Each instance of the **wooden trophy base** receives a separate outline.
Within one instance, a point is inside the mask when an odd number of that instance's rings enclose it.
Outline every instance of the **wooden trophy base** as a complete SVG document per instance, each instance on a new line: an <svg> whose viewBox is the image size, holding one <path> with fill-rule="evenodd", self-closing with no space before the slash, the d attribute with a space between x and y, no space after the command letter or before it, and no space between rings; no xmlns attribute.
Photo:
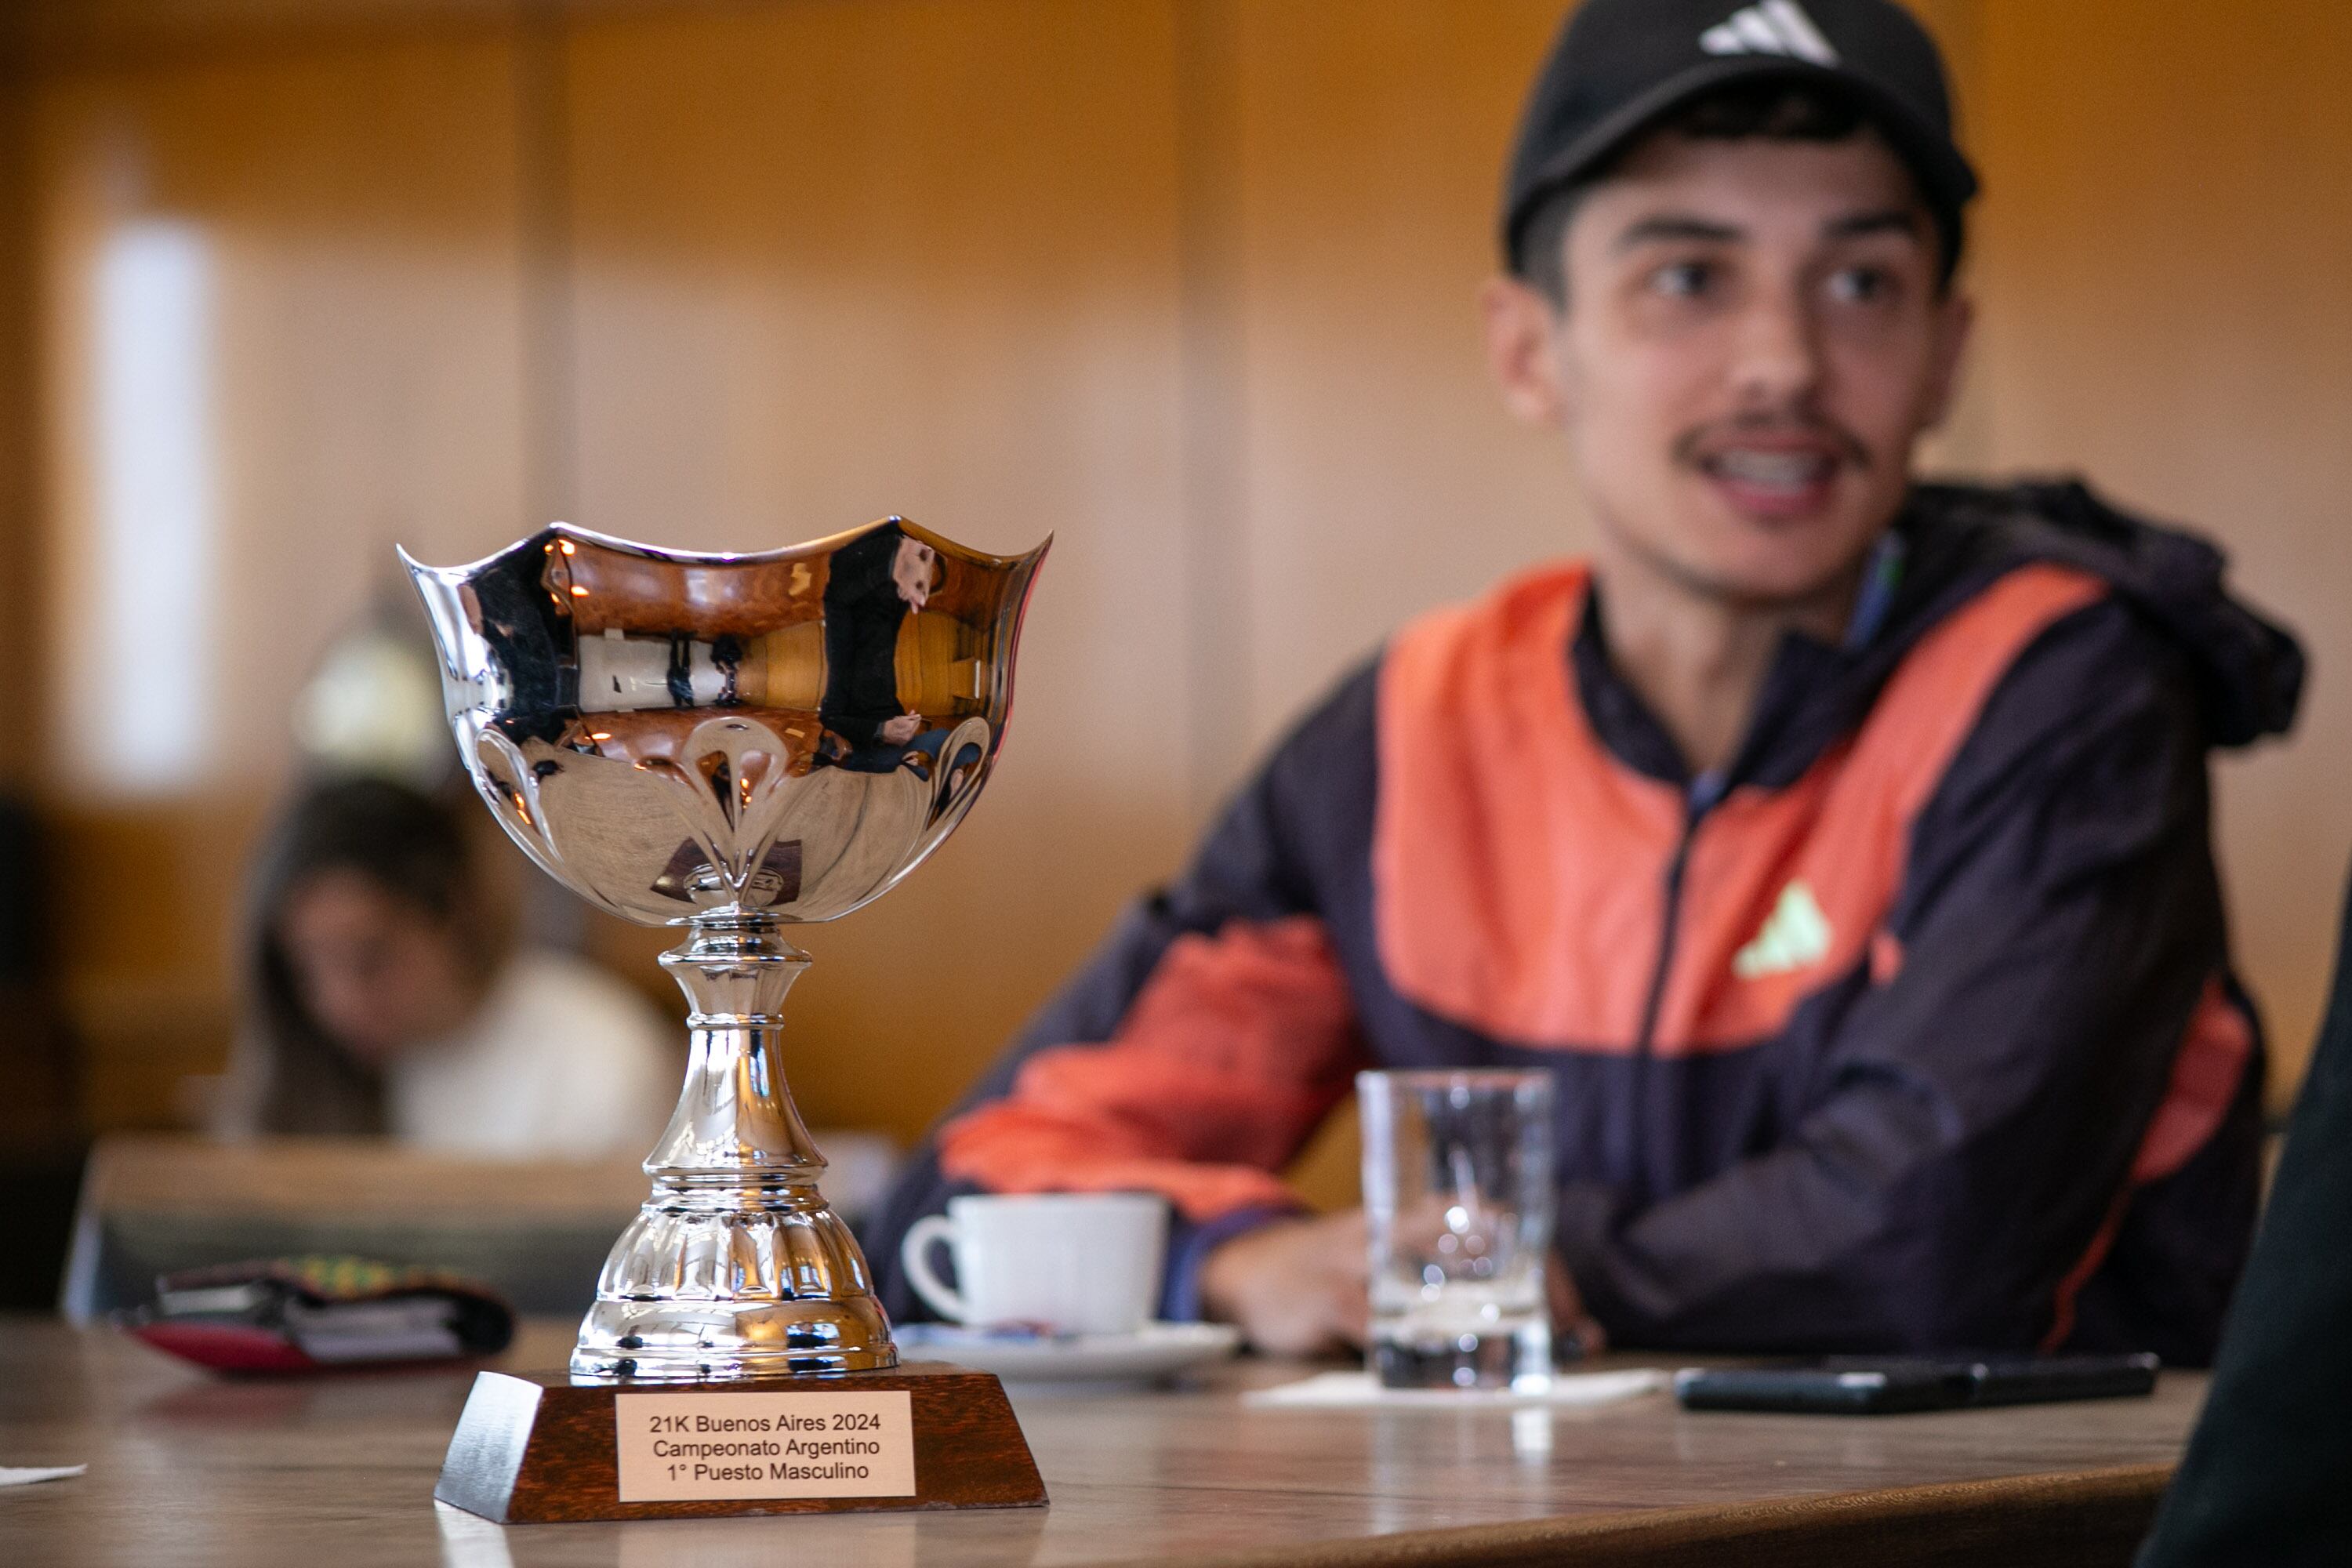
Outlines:
<svg viewBox="0 0 2352 1568"><path fill-rule="evenodd" d="M869 1510L1034 1507L1047 1503L1044 1483L997 1377L943 1363L910 1363L885 1372L705 1384L573 1384L568 1373L478 1373L435 1490L436 1500L503 1524Z"/></svg>

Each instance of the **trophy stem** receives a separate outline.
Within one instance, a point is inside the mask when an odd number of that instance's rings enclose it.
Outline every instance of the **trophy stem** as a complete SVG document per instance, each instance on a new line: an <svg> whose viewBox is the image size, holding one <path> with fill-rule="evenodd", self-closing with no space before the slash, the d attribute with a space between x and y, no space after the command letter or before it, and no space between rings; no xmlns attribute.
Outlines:
<svg viewBox="0 0 2352 1568"><path fill-rule="evenodd" d="M692 941L661 955L660 962L684 992L689 1004L690 1057L682 1099L646 1167L656 1184L686 1198L719 1195L739 1185L813 1187L825 1163L799 1117L781 1071L781 1010L785 994L812 962L807 954L782 939L778 922L746 919L721 922L706 917L694 922Z"/></svg>
<svg viewBox="0 0 2352 1568"><path fill-rule="evenodd" d="M690 1058L680 1101L646 1165L653 1193L609 1256L571 1363L574 1376L674 1382L877 1369L897 1365L897 1356L860 1248L817 1188L824 1163L794 1108L780 1065L782 998L810 962L772 917L732 911L695 917L690 940L660 959L689 1000Z"/></svg>

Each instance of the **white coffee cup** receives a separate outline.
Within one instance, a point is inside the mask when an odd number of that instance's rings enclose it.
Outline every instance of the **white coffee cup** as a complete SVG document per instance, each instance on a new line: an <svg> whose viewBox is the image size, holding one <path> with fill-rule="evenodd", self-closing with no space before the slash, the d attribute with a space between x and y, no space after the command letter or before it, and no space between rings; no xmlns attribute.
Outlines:
<svg viewBox="0 0 2352 1568"><path fill-rule="evenodd" d="M902 1260L915 1290L941 1315L970 1325L1031 1321L1085 1335L1133 1332L1153 1318L1160 1293L1168 1218L1166 1200L1155 1194L968 1194L950 1199L947 1215L924 1216L908 1228L901 1247ZM931 1266L932 1247L941 1241L951 1247L958 1287L947 1286Z"/></svg>

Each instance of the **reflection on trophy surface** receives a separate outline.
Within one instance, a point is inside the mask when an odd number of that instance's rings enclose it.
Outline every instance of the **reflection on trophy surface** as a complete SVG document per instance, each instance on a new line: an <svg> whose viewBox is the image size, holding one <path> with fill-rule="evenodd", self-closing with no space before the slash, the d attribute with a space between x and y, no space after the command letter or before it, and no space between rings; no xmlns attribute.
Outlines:
<svg viewBox="0 0 2352 1568"><path fill-rule="evenodd" d="M856 1243L817 1191L823 1165L781 1077L779 1011L808 958L782 937L784 924L835 919L885 892L942 841L972 805L1003 741L1020 620L1045 545L1015 558L982 555L892 518L833 538L757 555L704 555L644 547L558 524L473 565L439 570L407 562L435 625L452 727L472 779L505 829L540 866L602 909L639 922L686 925L692 937L661 959L690 1001L691 1056L681 1101L646 1165L654 1191L607 1260L572 1362L576 1376L677 1381L889 1368L898 1358Z"/></svg>

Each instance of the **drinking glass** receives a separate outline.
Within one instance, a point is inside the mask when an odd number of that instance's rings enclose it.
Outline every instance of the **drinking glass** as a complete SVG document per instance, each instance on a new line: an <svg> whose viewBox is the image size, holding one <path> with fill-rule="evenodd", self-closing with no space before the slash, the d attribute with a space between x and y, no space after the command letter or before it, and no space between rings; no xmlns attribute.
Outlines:
<svg viewBox="0 0 2352 1568"><path fill-rule="evenodd" d="M1547 1071L1464 1070L1460 1071L1370 1071L1358 1074L1369 1254L1371 1365L1386 1386L1541 1390L1551 1377L1551 1344L1545 1273L1554 1222L1552 1075Z"/></svg>

